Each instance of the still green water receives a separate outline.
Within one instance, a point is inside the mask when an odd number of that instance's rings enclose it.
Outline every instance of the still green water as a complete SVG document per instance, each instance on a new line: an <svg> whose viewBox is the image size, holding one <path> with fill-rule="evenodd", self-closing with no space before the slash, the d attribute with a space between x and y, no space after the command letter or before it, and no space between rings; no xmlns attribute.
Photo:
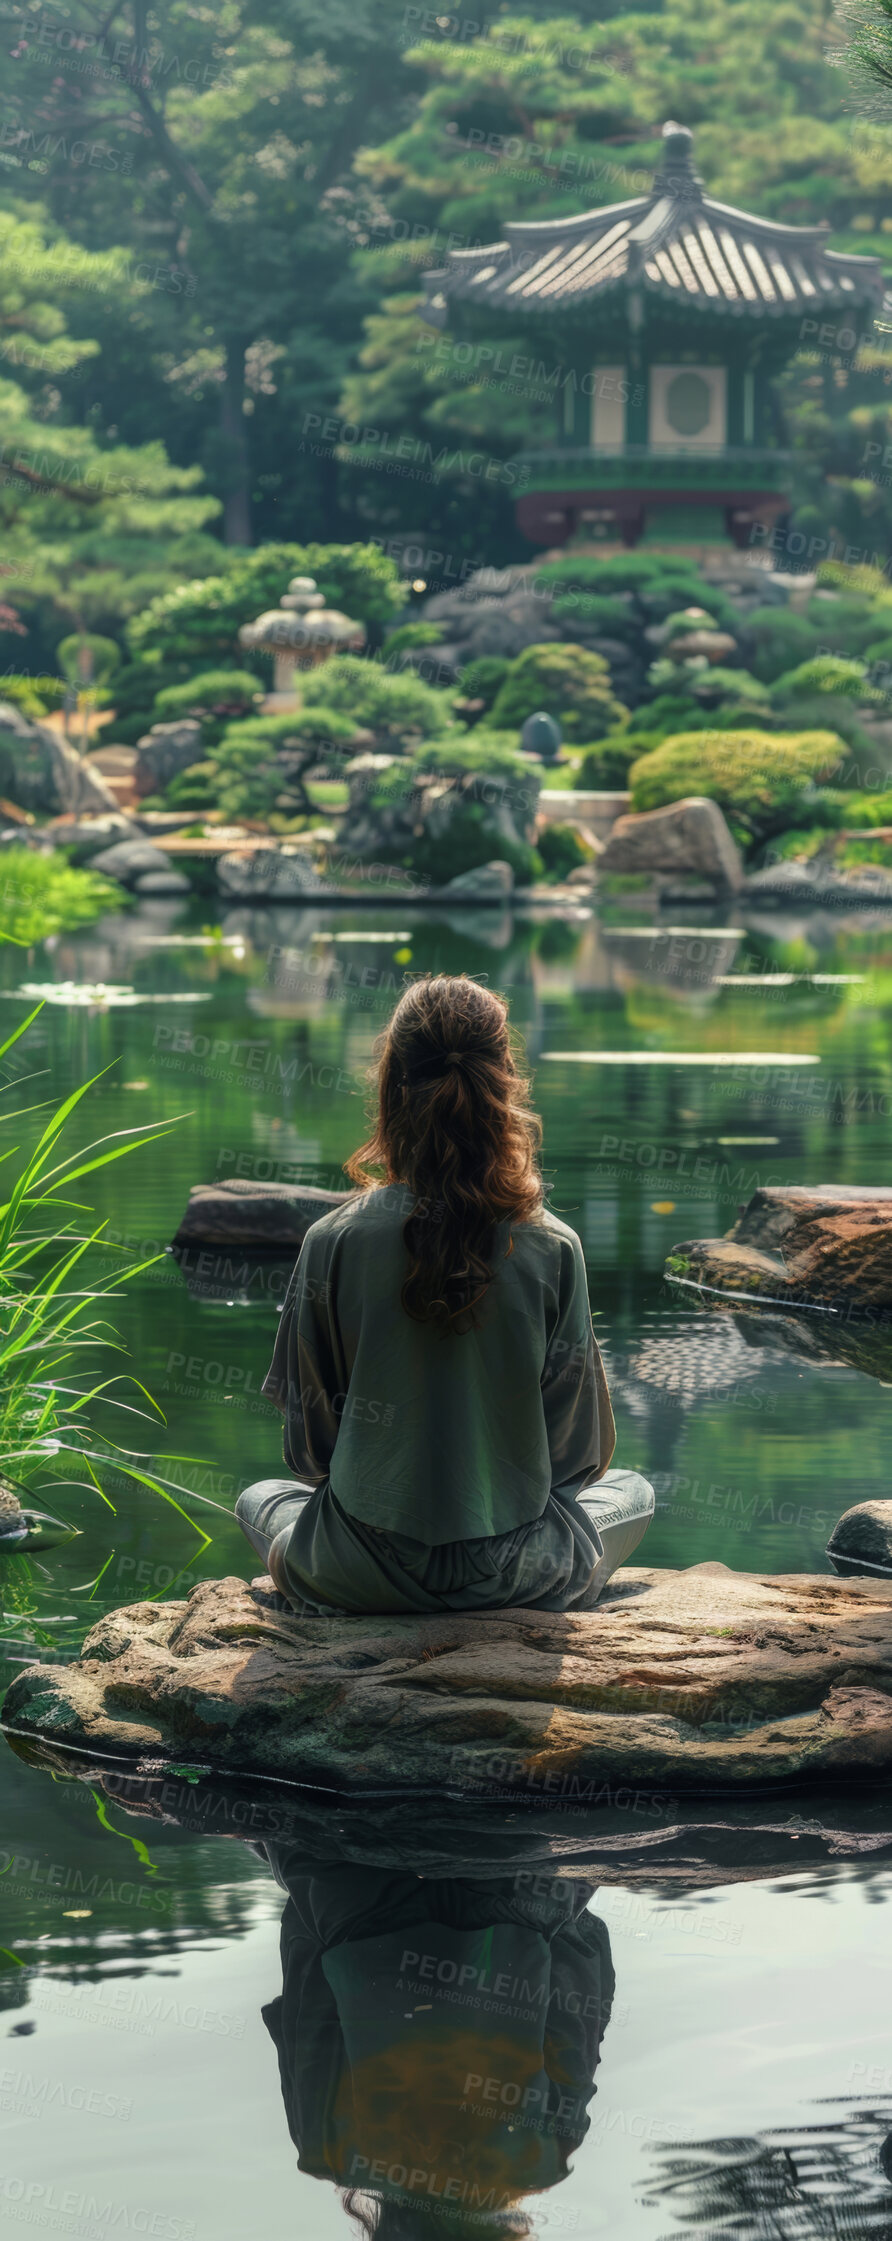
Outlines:
<svg viewBox="0 0 892 2241"><path fill-rule="evenodd" d="M693 2227L724 2234L892 2233L892 2045L886 1867L876 1863L679 1897L615 1886L592 1892L570 1962L595 2024L560 2043L578 2110L557 2128L511 2118L515 2077L535 2113L539 2057L522 2022L447 2011L479 2100L437 2122L441 2009L416 1992L394 2016L393 1940L452 1959L492 1916L528 1970L565 1935L547 1900L540 1924L517 1924L501 1886L451 1899L419 1938L418 1892L362 1869L310 1880L300 1860L259 1857L245 1841L203 1840L6 1756L0 1860L0 2215L64 2233L238 2236L258 2223L270 2238L350 2232L336 2189L312 2176L311 2138L351 2140L356 2184L371 2140L397 2154L392 2118L357 2083L386 2045L413 2166L452 2176L454 2199L488 2172L531 2222L509 2230L655 2238ZM371 1047L409 971L469 970L505 992L535 1075L551 1204L580 1231L619 1430L617 1459L654 1479L658 1505L645 1559L664 1566L715 1558L742 1571L822 1570L827 1534L843 1507L888 1492L889 1367L874 1341L871 1373L857 1365L850 1325L715 1309L663 1281L663 1260L676 1241L725 1231L758 1182L888 1182L892 1073L892 921L833 917L664 927L629 909L567 921L408 914L397 900L376 912L236 912L210 931L197 912L160 904L2 960L2 1011L10 1024L43 993L27 1056L64 1090L102 1069L83 1140L180 1115L171 1136L97 1178L92 1198L114 1244L134 1259L167 1248L192 1185L229 1176L341 1186L341 1163L361 1136ZM4 1560L5 1674L45 1643L60 1657L104 1606L183 1592L200 1577L254 1568L230 1515L240 1486L279 1467L279 1424L260 1394L289 1263L233 1251L226 1263L166 1257L119 1295L113 1314L132 1366L167 1420L96 1410L95 1422L175 1491L184 1515L108 1472L113 1515L90 1488L46 1482L40 1498L78 1523L82 1536L43 1561ZM274 2017L282 1891L273 1871L291 1888L285 2001ZM329 2076L335 2038L352 2063L351 2122ZM331 1946L351 1957L350 1983L338 1981ZM421 2212L399 2232L440 2232ZM323 2123L318 2077L330 2080Z"/></svg>

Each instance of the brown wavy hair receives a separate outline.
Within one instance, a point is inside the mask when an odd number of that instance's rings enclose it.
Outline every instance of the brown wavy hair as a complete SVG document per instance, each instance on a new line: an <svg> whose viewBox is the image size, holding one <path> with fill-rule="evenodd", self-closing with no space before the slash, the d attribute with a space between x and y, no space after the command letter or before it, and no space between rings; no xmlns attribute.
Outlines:
<svg viewBox="0 0 892 2241"><path fill-rule="evenodd" d="M410 1317L459 1334L475 1326L477 1308L492 1281L497 1225L535 1218L543 1199L537 1157L542 1127L529 1102L529 1086L516 1061L505 1000L464 975L418 978L407 987L378 1046L376 1119L372 1133L344 1165L351 1182L366 1189L382 1178L370 1171L381 1168L386 1184L403 1184L413 1200L403 1229L411 1265L400 1297Z"/></svg>

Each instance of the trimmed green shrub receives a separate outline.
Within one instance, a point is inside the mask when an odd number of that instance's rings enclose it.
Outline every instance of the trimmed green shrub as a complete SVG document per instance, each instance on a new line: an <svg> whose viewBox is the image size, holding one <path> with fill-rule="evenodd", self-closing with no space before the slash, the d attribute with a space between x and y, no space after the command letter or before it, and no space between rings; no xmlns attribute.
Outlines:
<svg viewBox="0 0 892 2241"><path fill-rule="evenodd" d="M728 702L736 703L745 702L755 708L768 701L768 688L745 669L734 669L711 665L704 671L698 672L691 682L691 689L698 702L714 706Z"/></svg>
<svg viewBox="0 0 892 2241"><path fill-rule="evenodd" d="M784 707L803 698L825 693L865 704L879 697L872 691L864 666L861 662L824 652L782 675L771 687L771 699L774 705Z"/></svg>
<svg viewBox="0 0 892 2241"><path fill-rule="evenodd" d="M418 620L400 626L386 637L382 651L382 659L388 667L401 668L403 656L412 651L436 646L442 642L444 635L443 626L433 623L428 624Z"/></svg>
<svg viewBox="0 0 892 2241"><path fill-rule="evenodd" d="M752 671L761 682L770 685L787 672L812 658L818 649L819 633L805 616L784 609L767 607L757 609L747 618L745 635L753 649L751 660Z"/></svg>
<svg viewBox="0 0 892 2241"><path fill-rule="evenodd" d="M198 670L230 657L241 625L276 607L290 580L297 575L313 575L328 604L369 625L385 626L397 616L409 595L394 561L374 544L333 545L268 544L234 556L218 575L198 578L154 599L127 627L128 642L134 653L143 657L153 652Z"/></svg>
<svg viewBox="0 0 892 2241"><path fill-rule="evenodd" d="M553 612L558 622L571 624L575 634L610 637L620 639L638 639L641 626L633 601L628 595L617 594L613 595L585 591L575 592L571 591L554 596Z"/></svg>
<svg viewBox="0 0 892 2241"><path fill-rule="evenodd" d="M460 673L458 681L459 692L464 698L484 700L486 714L490 711L511 668L511 663L506 658L493 656L482 656L468 663Z"/></svg>
<svg viewBox="0 0 892 2241"><path fill-rule="evenodd" d="M575 645L542 644L529 647L516 658L491 710L494 728L520 728L529 716L541 710L557 718L567 739L582 744L601 739L621 724L629 711L613 696L608 665L602 656Z"/></svg>
<svg viewBox="0 0 892 2241"><path fill-rule="evenodd" d="M424 683L409 672L393 673L374 661L347 654L333 658L302 681L302 705L308 712L319 706L351 719L355 726L371 729L382 746L397 749L412 741L436 736L448 730L452 718L449 695Z"/></svg>
<svg viewBox="0 0 892 2241"><path fill-rule="evenodd" d="M662 627L664 644L679 639L702 632L712 632L718 629L716 618L706 610L696 611L692 606L667 615Z"/></svg>
<svg viewBox="0 0 892 2241"><path fill-rule="evenodd" d="M197 763L178 773L169 782L162 797L150 797L150 805L176 809L210 810L218 807L217 774L216 764L209 759Z"/></svg>
<svg viewBox="0 0 892 2241"><path fill-rule="evenodd" d="M549 823L542 828L537 837L537 849L545 870L546 880L557 883L563 881L576 869L592 862L595 852L585 841L576 827L567 823Z"/></svg>
<svg viewBox="0 0 892 2241"><path fill-rule="evenodd" d="M835 824L850 827L862 827L866 829L887 826L892 827L892 788L884 792L868 794L837 794L833 799L839 806L839 814L831 819Z"/></svg>
<svg viewBox="0 0 892 2241"><path fill-rule="evenodd" d="M229 726L212 757L215 805L228 817L266 820L276 817L308 817L314 812L304 781L310 769L333 760L336 774L352 752L355 727L338 712L320 708L251 719Z"/></svg>
<svg viewBox="0 0 892 2241"><path fill-rule="evenodd" d="M810 827L785 832L771 843L770 861L784 860L813 861L819 854L826 859L826 867L838 871L854 870L863 865L876 865L892 874L892 849L887 841L867 835L862 839L828 833L826 826Z"/></svg>
<svg viewBox="0 0 892 2241"><path fill-rule="evenodd" d="M831 780L845 759L845 746L835 733L818 731L789 734L714 728L707 732L690 731L668 739L633 765L629 776L634 810L651 810L689 795L705 795L716 801L742 836L758 840L802 822L803 807L810 811L817 783Z"/></svg>
<svg viewBox="0 0 892 2241"><path fill-rule="evenodd" d="M660 742L660 733L630 731L613 733L603 742L588 748L578 764L575 776L575 786L582 790L605 791L628 790L630 768L634 762L653 750Z"/></svg>
<svg viewBox="0 0 892 2241"><path fill-rule="evenodd" d="M257 678L250 673L234 670L217 670L199 674L187 683L170 685L156 695L152 713L153 723L165 723L193 717L201 722L204 748L208 749L216 743L233 720L250 715L258 706L262 696L262 689Z"/></svg>
<svg viewBox="0 0 892 2241"><path fill-rule="evenodd" d="M807 619L817 631L820 645L837 656L857 658L877 635L878 610L875 601L863 596L849 597L822 592L811 599L806 610Z"/></svg>
<svg viewBox="0 0 892 2241"><path fill-rule="evenodd" d="M441 772L454 777L477 777L509 780L516 791L512 798L516 798L528 819L534 814L541 783L539 772L519 754L513 733L501 733L479 726L469 733L455 729L446 737L425 743L413 758L413 767Z"/></svg>

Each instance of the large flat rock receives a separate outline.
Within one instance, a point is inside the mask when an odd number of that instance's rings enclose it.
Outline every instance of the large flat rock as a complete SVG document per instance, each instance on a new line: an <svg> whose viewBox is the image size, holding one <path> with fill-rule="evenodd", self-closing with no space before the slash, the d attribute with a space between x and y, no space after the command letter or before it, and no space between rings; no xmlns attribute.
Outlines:
<svg viewBox="0 0 892 2241"><path fill-rule="evenodd" d="M690 1240L674 1246L666 1266L669 1275L728 1292L778 1302L820 1307L844 1305L854 1310L892 1315L892 1187L823 1185L814 1187L766 1186L756 1191L730 1232L718 1239Z"/></svg>
<svg viewBox="0 0 892 2241"><path fill-rule="evenodd" d="M3 1720L16 1731L149 1766L190 1762L231 1773L278 1776L336 1790L399 1789L483 1797L510 1794L529 1807L584 1793L596 1804L598 1787L703 1793L892 1775L892 1581L743 1575L712 1562L683 1571L623 1570L596 1612L563 1615L527 1611L414 1619L300 1618L281 1606L268 1580L204 1582L185 1602L137 1605L106 1615L88 1636L80 1661L61 1667L33 1666L17 1676L6 1697Z"/></svg>
<svg viewBox="0 0 892 2241"><path fill-rule="evenodd" d="M173 1243L177 1245L202 1244L221 1246L255 1245L271 1251L290 1244L298 1251L309 1226L343 1201L351 1194L306 1186L235 1178L193 1187Z"/></svg>

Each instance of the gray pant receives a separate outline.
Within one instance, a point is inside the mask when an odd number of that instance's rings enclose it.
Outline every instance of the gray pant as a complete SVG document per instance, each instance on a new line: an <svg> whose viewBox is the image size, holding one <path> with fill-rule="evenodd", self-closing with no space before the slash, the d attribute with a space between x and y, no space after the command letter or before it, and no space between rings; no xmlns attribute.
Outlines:
<svg viewBox="0 0 892 2241"><path fill-rule="evenodd" d="M552 1493L542 1519L489 1542L464 1542L431 1549L366 1528L340 1511L328 1488L313 1489L293 1480L261 1480L238 1497L235 1514L248 1541L286 1598L303 1611L379 1612L523 1606L551 1609L592 1608L615 1571L636 1549L654 1514L654 1490L639 1472L616 1468L571 1500Z"/></svg>

